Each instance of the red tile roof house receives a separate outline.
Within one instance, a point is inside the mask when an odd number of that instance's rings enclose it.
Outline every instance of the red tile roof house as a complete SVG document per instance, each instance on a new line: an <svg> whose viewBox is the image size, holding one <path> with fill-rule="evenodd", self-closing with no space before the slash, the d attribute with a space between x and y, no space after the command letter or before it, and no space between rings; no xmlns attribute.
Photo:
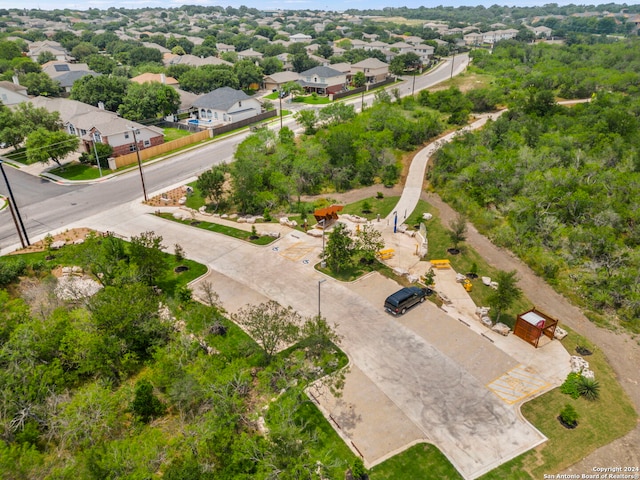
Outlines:
<svg viewBox="0 0 640 480"><path fill-rule="evenodd" d="M94 142L108 144L113 148L113 155L118 156L128 154L136 151L133 133L134 128L140 150L164 143L164 134L162 129L156 127L143 125L120 117L115 113L77 101L63 98L54 98L36 97L30 100L35 107L43 107L51 112L57 111L60 115L61 120L67 133L79 136L81 138L84 151L91 153Z"/></svg>

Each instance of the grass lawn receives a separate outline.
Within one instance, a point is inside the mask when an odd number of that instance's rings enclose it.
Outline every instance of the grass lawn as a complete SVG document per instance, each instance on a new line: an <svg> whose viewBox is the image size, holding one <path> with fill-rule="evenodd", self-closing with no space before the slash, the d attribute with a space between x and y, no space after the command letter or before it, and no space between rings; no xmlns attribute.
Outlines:
<svg viewBox="0 0 640 480"><path fill-rule="evenodd" d="M264 98L271 100L277 100L279 96L279 92L275 91L277 92L272 92L272 93L263 97Z"/></svg>
<svg viewBox="0 0 640 480"><path fill-rule="evenodd" d="M249 239L252 235L251 232L215 223L200 221L196 223L191 220L180 220L176 219L169 213L161 213L157 215L168 220L178 222L183 224L218 233L243 240L245 240L257 245L267 245L274 241L275 237L265 236L261 236L256 239Z"/></svg>
<svg viewBox="0 0 640 480"><path fill-rule="evenodd" d="M184 130L176 128L164 128L164 137L165 143L180 138L193 134L187 130Z"/></svg>
<svg viewBox="0 0 640 480"><path fill-rule="evenodd" d="M16 150L12 150L8 152L3 155L3 159L9 163L14 162L19 165L20 164L28 165L31 162L28 162L26 154L26 147L21 147Z"/></svg>
<svg viewBox="0 0 640 480"><path fill-rule="evenodd" d="M600 350L572 331L562 342L570 353L574 353L577 345L585 346L594 353L586 358L600 386L600 398L592 403L581 397L575 400L563 393L557 388L524 404L521 410L525 417L550 439L543 445L518 457L480 478L487 480L511 478L518 479L536 479L543 478L544 474L554 474L580 460L599 447L605 445L627 433L635 427L638 417L629 399L617 381L615 374ZM565 404L570 404L575 408L579 415L577 428L571 430L564 428L556 418Z"/></svg>
<svg viewBox="0 0 640 480"><path fill-rule="evenodd" d="M306 96L298 96L293 99L293 102L310 104L314 105L323 104L327 104L331 102L328 96L319 96L313 97L311 94Z"/></svg>
<svg viewBox="0 0 640 480"><path fill-rule="evenodd" d="M92 180L100 178L100 171L97 166L87 164L77 163L74 162L63 167L59 167L48 172L71 181ZM102 172L103 176L109 174L111 171L107 169L103 169Z"/></svg>
<svg viewBox="0 0 640 480"><path fill-rule="evenodd" d="M376 219L377 215L382 219L392 212L400 197L385 197L380 199L375 197L371 197L345 206L342 213L356 215L367 218L369 220ZM383 191L385 187L381 186L381 191Z"/></svg>
<svg viewBox="0 0 640 480"><path fill-rule="evenodd" d="M434 446L430 444L422 443L413 446L378 465L377 465L370 470L370 480L396 480L405 478L422 479L455 480L463 479L443 454Z"/></svg>

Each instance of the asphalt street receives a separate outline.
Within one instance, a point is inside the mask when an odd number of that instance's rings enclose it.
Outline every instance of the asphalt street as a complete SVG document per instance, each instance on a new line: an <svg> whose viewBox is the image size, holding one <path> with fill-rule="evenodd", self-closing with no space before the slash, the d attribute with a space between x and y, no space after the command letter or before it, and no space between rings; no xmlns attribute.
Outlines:
<svg viewBox="0 0 640 480"><path fill-rule="evenodd" d="M138 171L132 171L101 182L79 185L58 185L13 168L5 163L5 170L30 239L42 237L48 232L62 228L66 225L134 200L142 198L142 190ZM174 156L153 164L144 166L144 176L148 192L161 191L171 184L189 181L213 165L232 161L235 148L250 132L245 132ZM449 58L432 71L415 78L415 86L411 77L402 84L392 85L387 89L399 88L401 96L406 96L444 81L464 70L469 62L467 54L455 56L455 63L453 67ZM0 213L0 253L20 244L8 210L4 209ZM282 124L298 130L293 117L287 117ZM359 110L363 103L361 98L346 101ZM374 93L363 96L365 106L373 102ZM0 180L0 194L7 195L5 183ZM283 107L289 109L305 108L300 104L291 104ZM275 122L272 128L279 128L280 122Z"/></svg>

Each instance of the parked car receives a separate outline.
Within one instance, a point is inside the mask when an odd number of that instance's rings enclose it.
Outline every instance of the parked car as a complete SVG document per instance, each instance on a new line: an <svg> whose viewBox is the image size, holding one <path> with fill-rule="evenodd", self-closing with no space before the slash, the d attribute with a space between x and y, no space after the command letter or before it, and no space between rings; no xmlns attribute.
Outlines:
<svg viewBox="0 0 640 480"><path fill-rule="evenodd" d="M384 304L385 310L394 315L403 314L410 308L418 303L423 303L427 296L433 293L431 289L415 287L407 287L401 289L388 297L386 299Z"/></svg>

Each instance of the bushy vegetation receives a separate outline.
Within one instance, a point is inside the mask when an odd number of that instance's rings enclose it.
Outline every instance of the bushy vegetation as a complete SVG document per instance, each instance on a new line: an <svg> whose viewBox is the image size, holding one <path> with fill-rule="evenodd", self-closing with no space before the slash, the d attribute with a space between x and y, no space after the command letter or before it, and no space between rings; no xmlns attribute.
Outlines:
<svg viewBox="0 0 640 480"><path fill-rule="evenodd" d="M216 306L217 296L207 283L199 294L209 305L194 302L186 283L190 277L173 278L176 260L163 252L162 237L145 231L128 244L112 236L90 238L82 245L70 245L56 251L0 258L1 271L17 269L30 276L18 283L15 274L9 279L11 292L22 292L23 299L0 289L0 472L11 472L13 478L83 478L257 479L294 478L303 471L308 479L341 477L354 458L302 391L315 381L318 389L340 390L346 358L336 347L339 338L322 318L301 319L295 312L275 304L255 306L237 316L260 342L260 347ZM56 281L48 272L60 265L81 265L105 286L94 297L63 301L54 296ZM179 264L204 273L195 263L181 257ZM306 418L323 428L321 443ZM292 345L287 350L276 352L282 341ZM276 318L283 327L278 330L269 326Z"/></svg>
<svg viewBox="0 0 640 480"><path fill-rule="evenodd" d="M399 167L396 155L398 151L411 149L438 135L444 129L439 114L431 109L421 107L412 102L398 104L383 96L374 106L356 117L332 106L327 108L330 112L322 112L316 119L315 112L307 111L315 117L308 119L307 132L315 132L320 121L324 122L315 135L302 138L297 141L283 129L278 136L272 131L264 130L252 135L239 145L235 155L236 160L230 167L234 199L239 210L245 213L262 213L265 208L271 209L283 205L291 205L295 198L305 194L316 194L329 188L340 191L377 182L391 185L398 181Z"/></svg>
<svg viewBox="0 0 640 480"><path fill-rule="evenodd" d="M509 42L498 44L492 57L481 55L475 67L495 74L513 108L480 132L467 134L440 150L430 180L444 196L469 212L476 224L497 243L515 251L540 274L592 310L591 316L596 318L603 313L620 319L632 329L640 329L640 296L637 273L640 269L640 206L637 193L640 189L640 136L636 111L640 109L637 75L630 72L640 60L638 40L609 45L529 46ZM568 108L555 104L555 95L591 97L591 101Z"/></svg>

